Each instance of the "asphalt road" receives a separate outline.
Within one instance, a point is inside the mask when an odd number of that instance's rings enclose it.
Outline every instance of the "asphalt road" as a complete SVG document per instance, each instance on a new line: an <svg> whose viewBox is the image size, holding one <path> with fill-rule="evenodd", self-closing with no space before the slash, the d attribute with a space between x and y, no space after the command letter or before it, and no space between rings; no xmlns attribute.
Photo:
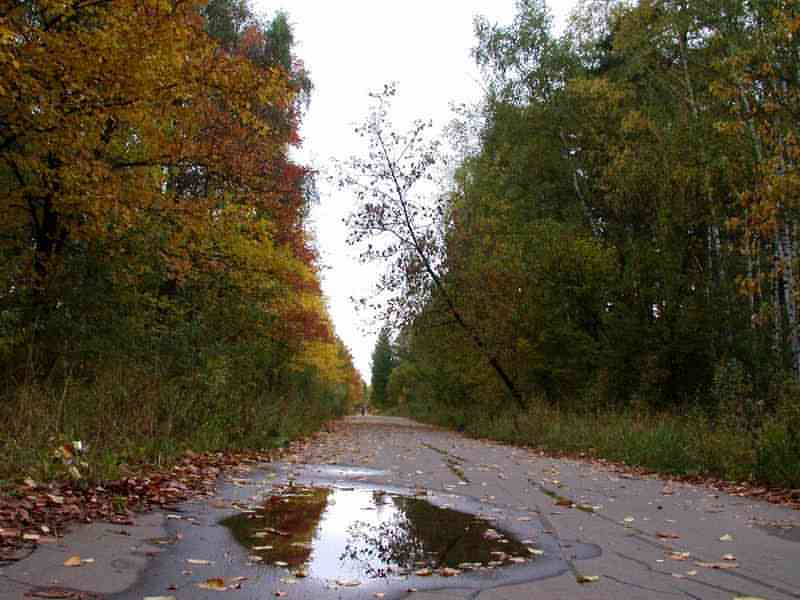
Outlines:
<svg viewBox="0 0 800 600"><path fill-rule="evenodd" d="M116 600L141 600L152 597L264 599L279 594L289 599L366 598L437 600L476 598L483 600L725 599L741 598L771 600L800 599L800 513L758 500L732 496L701 486L633 476L594 462L551 459L531 451L467 438L395 418L353 417L335 432L325 434L279 463L246 466L223 477L216 500L188 503L171 512L141 515L134 526L95 524L76 528L60 545L43 547L28 558L0 570L0 600L31 597L110 598ZM355 585L314 577L294 578L290 569L251 561L252 551L243 547L220 521L259 503L289 481L297 484L423 497L435 505L482 516L498 530L535 545L539 553L529 562L448 577L415 575L361 580ZM64 560L76 555L89 560L78 567L65 567ZM199 587L219 578L228 590L220 591ZM73 596L46 596L56 588Z"/></svg>

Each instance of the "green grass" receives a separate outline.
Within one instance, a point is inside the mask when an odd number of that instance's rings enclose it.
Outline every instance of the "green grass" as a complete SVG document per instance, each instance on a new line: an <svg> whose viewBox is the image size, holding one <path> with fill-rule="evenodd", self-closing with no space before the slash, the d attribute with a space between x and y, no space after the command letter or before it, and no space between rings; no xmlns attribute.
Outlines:
<svg viewBox="0 0 800 600"><path fill-rule="evenodd" d="M430 406L415 410L413 406L406 412L412 417L446 427L462 425L469 435L538 448L553 453L583 454L642 467L666 474L712 477L732 481L746 481L778 487L800 488L800 420L780 412L766 419L756 428L747 428L738 423L716 423L699 412L686 415L662 414L647 414L630 410L622 412L601 411L589 414L563 411L535 402L526 414L489 416L490 410L478 414L456 414L452 412L438 411Z"/></svg>
<svg viewBox="0 0 800 600"><path fill-rule="evenodd" d="M57 449L65 443L80 439L89 449L82 458L86 464L78 466L81 477L90 480L115 479L143 465L166 466L189 450L201 452L274 448L315 431L338 412L338 404L287 390L272 395L251 386L215 388L162 377L143 368L129 365L103 371L91 381L74 381L58 384L26 383L7 388L0 396L0 481L29 477L42 481L72 477L63 460L57 456Z"/></svg>

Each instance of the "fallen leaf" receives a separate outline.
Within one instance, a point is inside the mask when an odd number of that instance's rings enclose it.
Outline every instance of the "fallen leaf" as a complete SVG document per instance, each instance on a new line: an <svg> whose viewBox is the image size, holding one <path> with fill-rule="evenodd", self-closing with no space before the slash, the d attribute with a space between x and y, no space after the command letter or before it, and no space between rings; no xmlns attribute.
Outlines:
<svg viewBox="0 0 800 600"><path fill-rule="evenodd" d="M456 576L461 574L461 570L445 567L439 570L439 574L444 577L451 577Z"/></svg>
<svg viewBox="0 0 800 600"><path fill-rule="evenodd" d="M694 564L701 567L720 570L733 569L738 567L738 564L733 562L723 563L725 562L709 562L699 561Z"/></svg>
<svg viewBox="0 0 800 600"><path fill-rule="evenodd" d="M186 559L186 563L194 565L203 566L214 565L213 561L202 559Z"/></svg>
<svg viewBox="0 0 800 600"><path fill-rule="evenodd" d="M81 557L79 555L75 555L70 557L64 561L63 565L67 567L78 567L82 565Z"/></svg>
<svg viewBox="0 0 800 600"><path fill-rule="evenodd" d="M28 593L27 595L36 598L58 599L67 600L78 600L78 592L68 590L53 588L37 590Z"/></svg>
<svg viewBox="0 0 800 600"><path fill-rule="evenodd" d="M726 542L730 542L734 540L733 536L729 534L725 534L719 538L719 541Z"/></svg>
<svg viewBox="0 0 800 600"><path fill-rule="evenodd" d="M730 554L724 554L721 558L726 561L735 561L736 559L735 555L728 553Z"/></svg>
<svg viewBox="0 0 800 600"><path fill-rule="evenodd" d="M664 539L680 539L680 535L670 532L656 532L656 536L659 538Z"/></svg>
<svg viewBox="0 0 800 600"><path fill-rule="evenodd" d="M415 575L424 577L431 576L433 573L431 569L427 568L423 568L416 571L415 570Z"/></svg>
<svg viewBox="0 0 800 600"><path fill-rule="evenodd" d="M336 584L343 587L356 587L361 585L361 582L357 580L338 580L337 579Z"/></svg>
<svg viewBox="0 0 800 600"><path fill-rule="evenodd" d="M600 577L593 575L579 575L575 578L579 584L593 583L599 581Z"/></svg>
<svg viewBox="0 0 800 600"><path fill-rule="evenodd" d="M227 588L223 579L221 578L211 578L202 583L197 584L198 588L219 591L225 591Z"/></svg>

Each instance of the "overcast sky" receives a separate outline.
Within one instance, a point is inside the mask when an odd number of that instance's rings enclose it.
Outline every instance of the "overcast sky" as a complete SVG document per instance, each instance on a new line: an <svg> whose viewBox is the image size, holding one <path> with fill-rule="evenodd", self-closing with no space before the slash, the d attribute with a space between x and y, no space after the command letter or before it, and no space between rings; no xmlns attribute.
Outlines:
<svg viewBox="0 0 800 600"><path fill-rule="evenodd" d="M514 0L338 0L283 0L282 4L275 4L270 0L256 0L256 12L269 13L282 6L289 14L298 44L295 51L309 70L315 87L310 107L301 131L304 141L300 160L321 171L320 183L321 201L312 211L313 226L321 259L323 288L337 332L352 352L356 366L369 383L370 357L378 328L369 315L355 310L349 298L368 296L377 279L376 266L359 266L355 249L346 245L346 228L342 221L354 208L353 200L325 183L323 175L330 173L331 158L342 160L362 150L360 140L353 133L354 124L362 122L368 112L370 91L377 91L392 80L398 82L398 96L394 102L392 118L399 125L417 118L432 119L439 128L451 119L449 107L452 102L474 103L482 97L479 75L471 59L470 50L474 45L473 18L482 14L494 22L509 23L514 15ZM574 0L550 2L558 28Z"/></svg>

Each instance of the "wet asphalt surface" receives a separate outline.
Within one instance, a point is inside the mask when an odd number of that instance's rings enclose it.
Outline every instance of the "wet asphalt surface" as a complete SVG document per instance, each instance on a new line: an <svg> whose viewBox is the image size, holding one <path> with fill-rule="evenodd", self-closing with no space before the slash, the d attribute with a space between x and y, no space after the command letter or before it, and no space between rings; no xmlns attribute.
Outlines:
<svg viewBox="0 0 800 600"><path fill-rule="evenodd" d="M711 599L758 598L765 600L800 599L800 513L760 501L724 494L702 486L631 476L594 462L549 459L535 452L472 439L395 418L352 417L334 432L321 435L311 444L278 463L246 466L224 475L214 500L190 502L171 511L140 516L133 528L98 524L79 528L58 546L42 548L25 560L0 570L0 600L23 598L33 590L55 585L114 600L140 600L150 597L267 599L383 598L512 600L533 598L546 600L619 599ZM296 485L370 490L424 498L439 507L450 508L485 518L499 531L530 543L541 553L525 563L468 572L452 577L411 575L358 580L358 586L317 577L295 578L289 568L252 562L250 554L220 522L262 502L291 481ZM63 567L64 558L77 554L95 560L79 568ZM227 591L201 589L198 584L222 577Z"/></svg>

